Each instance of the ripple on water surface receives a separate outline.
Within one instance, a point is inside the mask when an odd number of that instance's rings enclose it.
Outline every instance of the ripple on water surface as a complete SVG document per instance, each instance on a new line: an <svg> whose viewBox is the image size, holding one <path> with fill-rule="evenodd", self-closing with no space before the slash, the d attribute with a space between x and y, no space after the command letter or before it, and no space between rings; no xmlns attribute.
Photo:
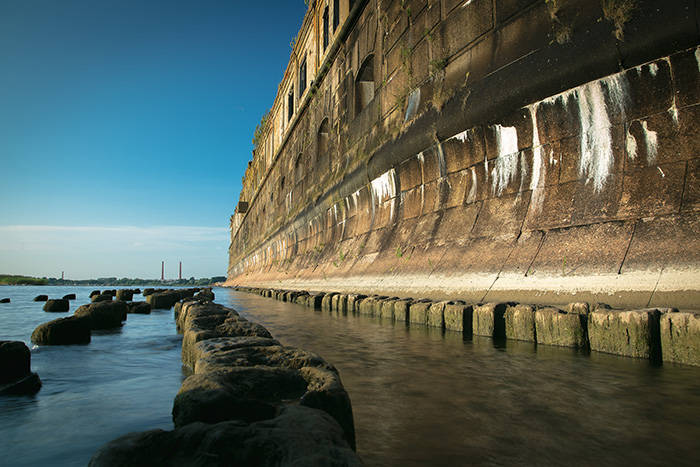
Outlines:
<svg viewBox="0 0 700 467"><path fill-rule="evenodd" d="M180 356L181 337L177 335L171 310L155 311L150 315L130 315L122 328L115 331L94 331L91 344L75 346L31 346L30 334L38 324L71 314L80 304L89 303L88 293L95 287L3 287L2 294L12 298L12 304L0 307L0 339L22 340L32 348L32 370L39 374L43 383L41 391L32 397L0 396L0 443L3 456L0 463L16 466L57 465L85 465L98 447L110 440L129 432L155 428L172 429L171 404L183 378ZM71 301L70 313L47 313L42 310L43 303L33 302L33 296L43 293L55 298L75 292L78 299Z"/></svg>
<svg viewBox="0 0 700 467"><path fill-rule="evenodd" d="M316 352L337 367L353 403L359 453L368 465L572 465L617 465L631 463L641 465L698 465L697 440L700 434L700 369L675 365L654 366L645 361L596 353L588 355L574 350L513 341L495 342L488 338L463 339L461 334L420 327L408 327L364 316L340 316L249 294L233 292L216 296L267 327L282 342Z"/></svg>
<svg viewBox="0 0 700 467"><path fill-rule="evenodd" d="M462 335L423 327L410 328L365 317L339 316L245 293L216 289L217 302L235 307L243 315L267 327L283 343L318 353L337 367L353 403L359 453L368 465L594 465L698 465L697 440L700 436L700 369L675 365L655 367L644 361L594 353L590 355L571 350L516 342L495 342L487 338L462 339ZM170 310L130 316L125 326L117 332L96 332L90 345L33 348L32 363L45 385L34 397L0 397L0 445L4 462L14 465L85 465L98 446L127 432L172 427L170 416L173 399L183 379L179 339ZM75 291L79 298L71 303L71 311L87 301L91 287L5 287L3 296L12 296L13 304L0 306L0 338L28 341L34 326L61 315L41 312L41 304L30 300L41 292L56 298Z"/></svg>

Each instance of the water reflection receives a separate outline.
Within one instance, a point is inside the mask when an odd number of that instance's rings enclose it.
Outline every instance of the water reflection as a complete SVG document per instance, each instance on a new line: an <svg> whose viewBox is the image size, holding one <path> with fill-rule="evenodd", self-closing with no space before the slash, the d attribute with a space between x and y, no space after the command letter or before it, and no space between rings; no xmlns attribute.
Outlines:
<svg viewBox="0 0 700 467"><path fill-rule="evenodd" d="M696 447L700 429L700 369L670 365L656 367L645 361L606 355L512 341L495 342L488 338L463 339L461 334L424 327L411 327L362 316L343 316L244 293L221 290L216 297L269 329L281 342L317 352L337 367L352 400L357 431L358 451L368 465L501 465L508 464L581 465L658 464L695 465L700 459Z"/></svg>

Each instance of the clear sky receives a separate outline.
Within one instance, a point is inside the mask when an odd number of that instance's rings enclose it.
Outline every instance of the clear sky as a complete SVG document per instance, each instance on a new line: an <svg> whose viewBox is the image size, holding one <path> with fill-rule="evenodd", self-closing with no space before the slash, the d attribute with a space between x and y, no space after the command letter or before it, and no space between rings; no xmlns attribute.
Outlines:
<svg viewBox="0 0 700 467"><path fill-rule="evenodd" d="M155 278L160 276L160 260L166 260L166 276L175 277L179 260L183 261L183 276L207 277L226 274L229 218L238 199L242 175L251 156L253 131L263 113L271 106L290 54L290 43L300 27L306 8L303 0L251 1L225 0L0 0L0 272L52 277L82 278L115 276Z"/></svg>

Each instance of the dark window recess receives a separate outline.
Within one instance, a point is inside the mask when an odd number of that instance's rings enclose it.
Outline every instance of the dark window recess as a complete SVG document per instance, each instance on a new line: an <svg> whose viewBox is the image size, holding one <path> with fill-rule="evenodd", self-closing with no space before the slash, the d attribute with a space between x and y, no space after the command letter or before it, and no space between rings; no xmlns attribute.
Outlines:
<svg viewBox="0 0 700 467"><path fill-rule="evenodd" d="M302 96L306 88L307 73L306 58L302 61L302 62L299 68L299 95Z"/></svg>
<svg viewBox="0 0 700 467"><path fill-rule="evenodd" d="M375 91L374 74L374 69L373 65L374 55L370 54L365 60L358 73L355 85L356 115L362 110L373 100Z"/></svg>
<svg viewBox="0 0 700 467"><path fill-rule="evenodd" d="M288 96L288 116L287 121L289 122L294 114L294 89L292 88L289 93Z"/></svg>
<svg viewBox="0 0 700 467"><path fill-rule="evenodd" d="M339 0L334 0L333 5L333 31L334 33L339 25L340 17L340 9Z"/></svg>
<svg viewBox="0 0 700 467"><path fill-rule="evenodd" d="M328 7L324 8L323 17L323 49L324 51L327 47L329 42L329 16Z"/></svg>

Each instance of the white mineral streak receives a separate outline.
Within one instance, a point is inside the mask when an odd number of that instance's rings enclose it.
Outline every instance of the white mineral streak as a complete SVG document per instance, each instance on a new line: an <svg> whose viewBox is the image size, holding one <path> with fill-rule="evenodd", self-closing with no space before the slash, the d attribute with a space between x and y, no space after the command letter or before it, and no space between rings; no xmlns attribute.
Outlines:
<svg viewBox="0 0 700 467"><path fill-rule="evenodd" d="M464 130L464 131L449 138L449 140L455 139L460 141L460 142L464 143L469 139L468 130Z"/></svg>
<svg viewBox="0 0 700 467"><path fill-rule="evenodd" d="M417 113L420 102L421 97L420 88L417 88L411 92L408 97L408 102L405 114L404 123L414 118Z"/></svg>
<svg viewBox="0 0 700 467"><path fill-rule="evenodd" d="M439 141L436 145L437 147L438 160L439 172L439 176L441 177L445 177L447 173L445 156L443 150L442 145Z"/></svg>
<svg viewBox="0 0 700 467"><path fill-rule="evenodd" d="M545 162L542 156L542 148L538 130L537 115L537 110L540 103L536 103L528 107L530 113L532 125L533 165L529 189L531 190L531 200L530 205L534 212L540 212L542 208L544 199L544 191L546 168ZM552 157L552 153L550 153L550 164Z"/></svg>
<svg viewBox="0 0 700 467"><path fill-rule="evenodd" d="M395 171L393 168L371 181L371 186L372 192L378 202L382 202L388 199L395 197L396 194Z"/></svg>
<svg viewBox="0 0 700 467"><path fill-rule="evenodd" d="M496 140L498 155L491 173L492 177L492 193L500 196L509 183L513 180L517 172L518 158L518 148L517 131L515 127L504 127L499 124L495 125L496 135Z"/></svg>
<svg viewBox="0 0 700 467"><path fill-rule="evenodd" d="M679 123L678 110L676 102L676 93L672 91L672 103L668 110L669 114L670 114L675 125L678 126ZM671 78L673 81L673 69L669 56L663 59L666 61L671 74Z"/></svg>
<svg viewBox="0 0 700 467"><path fill-rule="evenodd" d="M645 141L646 148L647 152L647 161L648 165L652 165L656 162L657 152L657 132L648 129L647 122L645 121L641 121L641 125L643 130Z"/></svg>
<svg viewBox="0 0 700 467"><path fill-rule="evenodd" d="M466 200L467 204L473 203L476 199L477 187L477 178L476 174L475 167L470 167L471 177L471 184L469 192Z"/></svg>
<svg viewBox="0 0 700 467"><path fill-rule="evenodd" d="M652 76L655 78L658 72L658 66L656 63L653 63L649 64L649 70Z"/></svg>
<svg viewBox="0 0 700 467"><path fill-rule="evenodd" d="M617 74L607 78L586 84L575 90L579 108L581 128L580 145L580 158L579 175L585 178L587 183L592 182L595 193L601 191L608 177L613 166L614 158L612 146L611 124L603 90L603 82L607 86L611 103L620 111L624 111L625 92L623 86L621 75Z"/></svg>
<svg viewBox="0 0 700 467"><path fill-rule="evenodd" d="M662 170L658 165L657 168L658 170L661 174L662 178L666 177L665 176L664 172Z"/></svg>
<svg viewBox="0 0 700 467"><path fill-rule="evenodd" d="M382 202L396 197L396 175L395 170L393 168L371 181L370 183L374 201L373 203L373 209L375 203L379 206ZM393 221L394 215L394 201L391 204L391 210L390 217Z"/></svg>
<svg viewBox="0 0 700 467"><path fill-rule="evenodd" d="M628 158L634 160L637 156L637 143L635 137L630 133L629 128L626 133L626 150Z"/></svg>
<svg viewBox="0 0 700 467"><path fill-rule="evenodd" d="M466 7L471 4L474 0L466 0L462 5L461 7L463 8Z"/></svg>

